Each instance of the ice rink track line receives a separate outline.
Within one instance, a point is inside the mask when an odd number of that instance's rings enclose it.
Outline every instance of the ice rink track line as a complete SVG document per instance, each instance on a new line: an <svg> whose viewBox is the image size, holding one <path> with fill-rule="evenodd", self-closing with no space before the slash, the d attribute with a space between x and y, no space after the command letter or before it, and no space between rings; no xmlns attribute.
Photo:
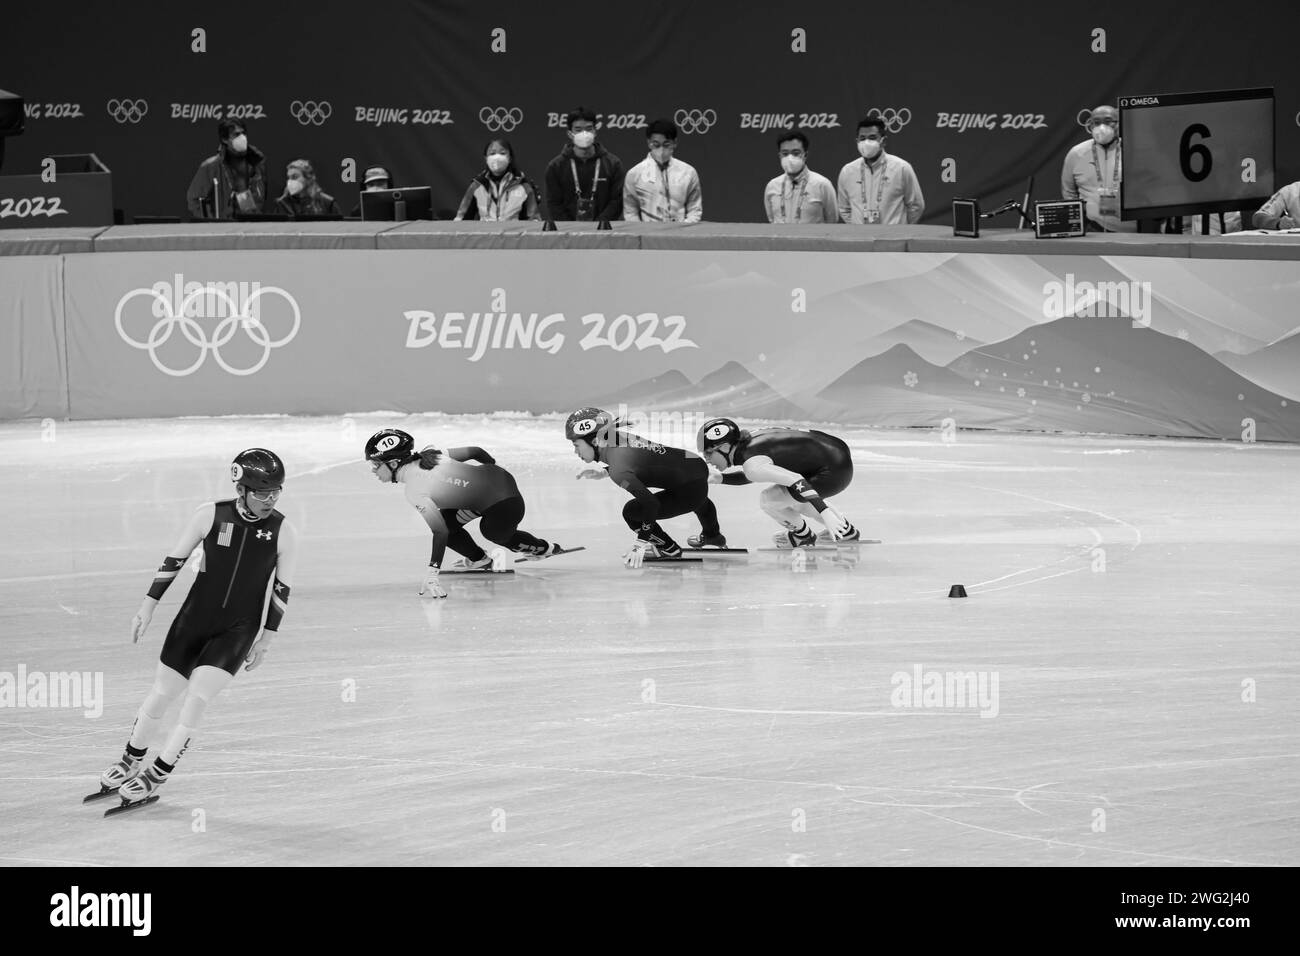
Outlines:
<svg viewBox="0 0 1300 956"><path fill-rule="evenodd" d="M1129 855L1152 859L1212 865L1259 866L1274 866L1278 864L1270 864L1222 859L1213 859L1113 848L1098 844L1081 844L1063 841L1055 838L1041 837L1022 834L985 827L945 817L920 808L914 808L918 813L962 827L992 834L1041 843L1051 846L1067 847L1080 850Z"/></svg>

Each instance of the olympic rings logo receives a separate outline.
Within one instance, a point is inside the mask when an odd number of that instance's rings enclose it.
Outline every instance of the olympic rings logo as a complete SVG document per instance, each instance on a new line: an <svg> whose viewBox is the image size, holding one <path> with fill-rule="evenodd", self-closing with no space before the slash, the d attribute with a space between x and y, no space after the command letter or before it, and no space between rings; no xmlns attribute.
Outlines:
<svg viewBox="0 0 1300 956"><path fill-rule="evenodd" d="M1300 112L1297 112L1295 119L1296 124L1299 128L1300 126Z"/></svg>
<svg viewBox="0 0 1300 956"><path fill-rule="evenodd" d="M523 122L524 115L520 108L510 108L498 107L494 108L482 107L479 113L480 120L489 131L494 131L510 132Z"/></svg>
<svg viewBox="0 0 1300 956"><path fill-rule="evenodd" d="M134 100L128 99L119 100L115 98L109 100L106 105L108 114L120 124L138 124L148 112L148 102L143 99Z"/></svg>
<svg viewBox="0 0 1300 956"><path fill-rule="evenodd" d="M182 300L178 315L173 313L170 298L156 288L138 288L127 293L118 301L114 317L116 329L123 341L134 348L148 351L155 367L165 374L175 377L187 376L200 369L210 351L219 366L231 375L244 376L255 374L265 366L273 349L285 345L295 337L301 325L301 313L294 297L279 287L259 287L249 295L242 313L232 298L218 285L195 288ZM266 293L276 293L288 303L293 313L293 324L288 334L279 339L272 339L262 322L248 314L253 303ZM123 325L122 314L127 303L139 296L153 296L155 301L163 306L166 314L153 327L145 341L138 341L128 334ZM198 322L185 313L200 296L213 295L223 300L229 313L216 327L210 341ZM241 328L253 343L263 349L262 357L250 368L241 369L233 367L223 358L220 349L231 341ZM163 363L156 351L169 340L178 325L186 341L198 348L198 355L192 365L176 370Z"/></svg>
<svg viewBox="0 0 1300 956"><path fill-rule="evenodd" d="M303 126L311 125L320 126L332 115L332 105L327 101L304 101L294 100L290 106L290 114Z"/></svg>
<svg viewBox="0 0 1300 956"><path fill-rule="evenodd" d="M885 123L887 133L898 133L911 122L912 116L910 109L904 108L897 110L889 107L879 111L874 107L868 110L868 115L875 114L879 115Z"/></svg>
<svg viewBox="0 0 1300 956"><path fill-rule="evenodd" d="M717 121L717 113L712 109L701 110L695 109L690 110L678 109L674 115L674 121L681 131L687 134L705 134Z"/></svg>
<svg viewBox="0 0 1300 956"><path fill-rule="evenodd" d="M1088 109L1081 109L1077 115L1077 122L1079 126L1087 129L1092 115L1092 110Z"/></svg>

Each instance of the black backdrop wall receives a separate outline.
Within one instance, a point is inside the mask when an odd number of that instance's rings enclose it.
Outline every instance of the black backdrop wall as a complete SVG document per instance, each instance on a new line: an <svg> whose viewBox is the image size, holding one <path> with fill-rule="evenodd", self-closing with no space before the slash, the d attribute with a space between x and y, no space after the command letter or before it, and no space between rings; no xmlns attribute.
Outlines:
<svg viewBox="0 0 1300 956"><path fill-rule="evenodd" d="M707 220L761 221L763 185L778 172L773 127L790 122L812 127L812 167L833 179L843 163L855 158L855 121L874 107L892 120L888 149L913 163L927 198L926 222L947 222L952 196L975 196L990 202L1018 196L1028 173L1038 176L1037 197L1055 195L1063 153L1086 136L1078 121L1080 111L1127 94L1268 86L1277 88L1278 183L1300 178L1300 70L1293 45L1300 32L1300 4L1243 5L1207 0L958 3L686 2L497 2L377 0L363 4L318 0L306 4L134 2L6 5L0 25L0 87L23 94L30 103L27 134L10 142L5 173L34 171L49 154L94 151L114 171L115 204L133 215L183 215L185 189L199 161L216 150L216 119L232 110L247 116L251 141L272 160L271 197L282 190L284 164L300 156L314 161L325 188L350 209L358 190L346 161L387 164L402 184L431 184L444 212L454 208L489 139L504 126L525 171L538 180L565 140L558 120L576 103L603 114L601 140L630 166L646 155L639 123L660 116L686 119L677 155L700 169ZM198 29L207 52L194 52Z"/></svg>

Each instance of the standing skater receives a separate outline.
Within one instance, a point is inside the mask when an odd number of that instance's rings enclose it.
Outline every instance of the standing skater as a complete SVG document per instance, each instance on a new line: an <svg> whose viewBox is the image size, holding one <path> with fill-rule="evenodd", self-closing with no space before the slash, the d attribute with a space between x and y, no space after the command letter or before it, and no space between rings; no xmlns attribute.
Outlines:
<svg viewBox="0 0 1300 956"><path fill-rule="evenodd" d="M260 664L285 613L294 571L296 531L275 507L285 480L285 468L278 456L262 447L239 452L230 466L237 497L201 505L166 558L132 623L132 642L138 642L148 627L157 604L195 548L202 543L201 568L164 641L153 687L139 710L122 758L102 775L100 797L117 792L122 798L121 809L153 801L187 747L207 708L246 661L249 671ZM151 764L141 772L147 745L172 701L185 694L177 724ZM268 605L266 592L274 576L274 586Z"/></svg>
<svg viewBox="0 0 1300 956"><path fill-rule="evenodd" d="M577 477L597 479L607 477L634 497L623 507L623 519L637 536L631 551L624 555L624 563L631 568L640 568L645 557L680 558L682 549L660 525L659 520L694 512L701 524L701 534L687 539L692 549L704 546L727 547L719 527L716 508L708 496L709 472L704 461L691 452L659 444L624 430L606 411L588 406L571 414L565 424L565 434L582 462L607 464L608 469L586 468ZM651 488L662 489L653 494Z"/></svg>
<svg viewBox="0 0 1300 956"><path fill-rule="evenodd" d="M830 541L859 541L859 530L824 500L845 490L852 480L853 470L849 448L841 439L819 431L773 428L744 431L731 419L720 418L707 421L698 434L698 449L722 474L710 478L725 484L772 483L760 496L760 508L788 530L773 536L778 549L814 546L818 538L805 519L811 517L824 524Z"/></svg>
<svg viewBox="0 0 1300 956"><path fill-rule="evenodd" d="M365 456L380 483L404 484L406 498L425 520L433 534L430 563L419 592L437 599L448 596L437 580L447 547L464 556L467 570L490 567L492 561L463 526L481 517L480 530L487 539L531 559L542 559L561 552L560 546L535 537L517 528L525 513L525 504L512 475L480 447L453 448L445 452L429 446L416 454L412 435L398 429L384 429L372 435L365 445Z"/></svg>

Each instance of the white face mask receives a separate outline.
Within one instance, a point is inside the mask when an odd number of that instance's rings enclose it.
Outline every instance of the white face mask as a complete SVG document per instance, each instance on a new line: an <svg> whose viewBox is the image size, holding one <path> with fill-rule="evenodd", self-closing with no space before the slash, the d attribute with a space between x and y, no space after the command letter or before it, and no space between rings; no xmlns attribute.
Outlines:
<svg viewBox="0 0 1300 956"><path fill-rule="evenodd" d="M673 155L673 149L663 148L654 149L652 148L649 153L655 161L661 165L667 164L671 159Z"/></svg>
<svg viewBox="0 0 1300 956"><path fill-rule="evenodd" d="M1107 145L1114 140L1116 133L1115 128L1109 124L1101 124L1094 127L1092 131L1092 135L1095 141L1102 145Z"/></svg>
<svg viewBox="0 0 1300 956"><path fill-rule="evenodd" d="M861 155L866 159L870 160L875 158L880 152L882 147L880 142L876 140L866 140L858 142L858 148Z"/></svg>
<svg viewBox="0 0 1300 956"><path fill-rule="evenodd" d="M236 153L241 154L246 152L248 145L248 141L246 135L241 134L233 138L230 142L231 149Z"/></svg>
<svg viewBox="0 0 1300 956"><path fill-rule="evenodd" d="M786 173L792 176L796 176L804 169L805 161L803 157L788 155L781 157L781 163L782 167Z"/></svg>
<svg viewBox="0 0 1300 956"><path fill-rule="evenodd" d="M304 184L302 180L297 179L287 181L286 189L289 195L297 195L303 190Z"/></svg>
<svg viewBox="0 0 1300 956"><path fill-rule="evenodd" d="M575 146L579 148L589 148L595 143L595 132L584 130L573 134L573 141Z"/></svg>
<svg viewBox="0 0 1300 956"><path fill-rule="evenodd" d="M488 170L494 174L499 174L506 170L509 164L509 158L501 154L492 154L487 157L486 163Z"/></svg>

